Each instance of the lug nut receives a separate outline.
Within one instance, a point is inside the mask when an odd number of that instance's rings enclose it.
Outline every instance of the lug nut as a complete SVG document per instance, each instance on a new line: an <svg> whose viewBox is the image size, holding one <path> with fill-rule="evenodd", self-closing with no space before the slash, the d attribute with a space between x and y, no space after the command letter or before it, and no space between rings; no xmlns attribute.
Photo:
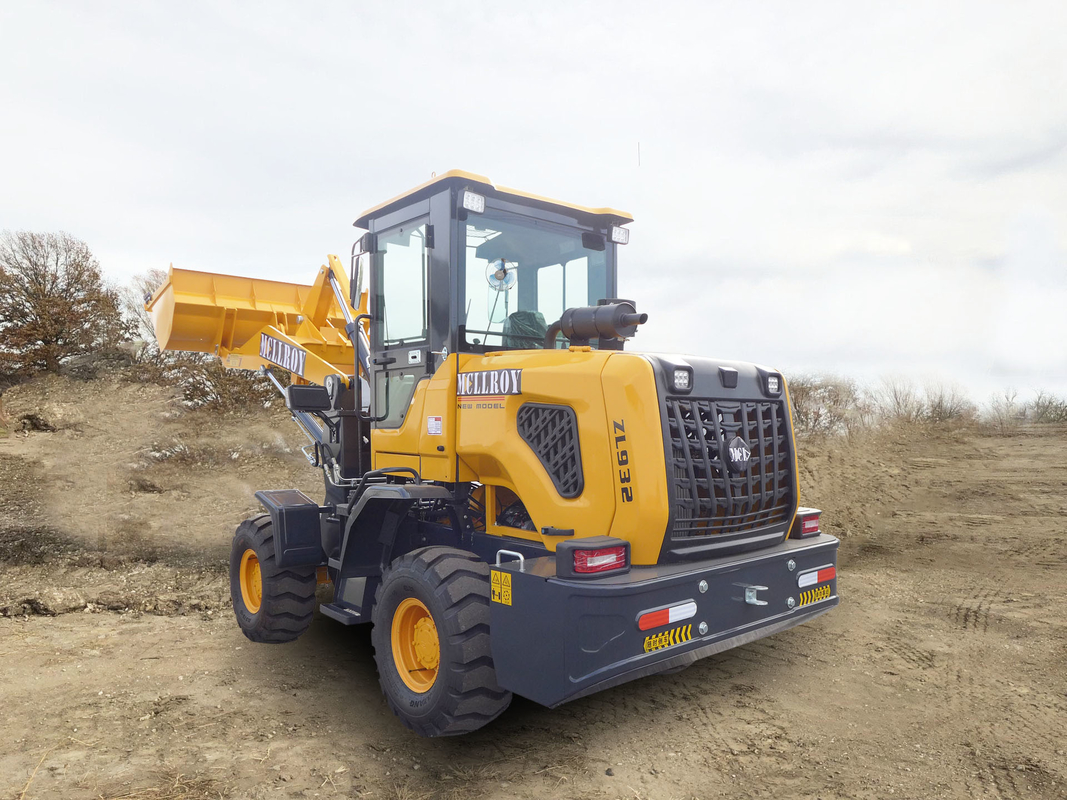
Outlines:
<svg viewBox="0 0 1067 800"><path fill-rule="evenodd" d="M706 580L701 580L698 585L699 593L706 593L708 589L708 584Z"/></svg>
<svg viewBox="0 0 1067 800"><path fill-rule="evenodd" d="M701 622L698 627L698 630L701 635L706 635L709 629L706 622Z"/></svg>
<svg viewBox="0 0 1067 800"><path fill-rule="evenodd" d="M787 601L787 606L791 609L795 607L796 603L795 599L793 597L789 597Z"/></svg>

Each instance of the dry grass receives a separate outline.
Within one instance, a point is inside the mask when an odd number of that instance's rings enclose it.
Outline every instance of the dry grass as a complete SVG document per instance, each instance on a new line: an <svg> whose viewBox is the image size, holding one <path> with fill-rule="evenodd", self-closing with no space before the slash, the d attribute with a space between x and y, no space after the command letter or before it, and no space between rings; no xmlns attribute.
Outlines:
<svg viewBox="0 0 1067 800"><path fill-rule="evenodd" d="M141 788L125 790L115 793L100 794L101 800L220 800L228 796L228 790L213 779L196 776L188 776L173 772L159 774L156 785Z"/></svg>
<svg viewBox="0 0 1067 800"><path fill-rule="evenodd" d="M1008 434L1023 425L1054 425L1067 423L1067 400L1043 391L1027 402L1020 400L1017 390L1009 388L994 396L982 408L972 402L962 388L952 384L930 383L921 388L909 379L901 377L886 378L873 387L862 386L850 379L829 375L798 375L789 380L789 388L793 417L797 432L804 435L848 435L889 425L926 425L948 430L975 428L998 434Z"/></svg>

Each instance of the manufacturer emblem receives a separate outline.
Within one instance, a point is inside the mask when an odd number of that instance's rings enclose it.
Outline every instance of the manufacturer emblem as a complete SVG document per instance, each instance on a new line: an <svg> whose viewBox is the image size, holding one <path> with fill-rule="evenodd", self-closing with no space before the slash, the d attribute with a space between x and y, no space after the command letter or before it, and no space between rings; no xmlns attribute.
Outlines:
<svg viewBox="0 0 1067 800"><path fill-rule="evenodd" d="M736 435L726 446L726 461L731 471L738 474L742 473L748 468L751 458L751 449L746 441Z"/></svg>
<svg viewBox="0 0 1067 800"><path fill-rule="evenodd" d="M457 397L481 397L515 395L522 395L521 384L522 369L500 369L496 370L477 371L458 374Z"/></svg>
<svg viewBox="0 0 1067 800"><path fill-rule="evenodd" d="M307 352L300 348L265 334L261 334L260 357L265 360L297 375L303 378L305 368Z"/></svg>

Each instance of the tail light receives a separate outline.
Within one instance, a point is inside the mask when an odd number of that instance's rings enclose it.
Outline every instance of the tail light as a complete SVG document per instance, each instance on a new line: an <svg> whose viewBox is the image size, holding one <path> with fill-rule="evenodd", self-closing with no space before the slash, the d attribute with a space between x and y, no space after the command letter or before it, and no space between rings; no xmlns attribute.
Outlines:
<svg viewBox="0 0 1067 800"><path fill-rule="evenodd" d="M558 577L597 577L603 575L624 573L630 569L630 543L623 540L605 536L571 539L556 544L556 572Z"/></svg>
<svg viewBox="0 0 1067 800"><path fill-rule="evenodd" d="M818 535L821 531L821 526L820 521L821 515L821 511L817 509L805 508L799 508L791 531L790 538L796 539L809 537Z"/></svg>
<svg viewBox="0 0 1067 800"><path fill-rule="evenodd" d="M574 572L585 574L613 571L627 566L626 548L622 546L592 550L575 550L573 554Z"/></svg>

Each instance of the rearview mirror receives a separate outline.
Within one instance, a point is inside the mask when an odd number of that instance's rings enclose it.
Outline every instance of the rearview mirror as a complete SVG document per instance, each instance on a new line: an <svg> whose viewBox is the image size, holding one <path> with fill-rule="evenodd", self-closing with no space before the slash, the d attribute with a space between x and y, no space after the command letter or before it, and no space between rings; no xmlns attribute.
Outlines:
<svg viewBox="0 0 1067 800"><path fill-rule="evenodd" d="M290 384L286 389L286 405L290 411L311 412L321 412L330 411L333 405L328 391L325 386L311 384L307 385Z"/></svg>
<svg viewBox="0 0 1067 800"><path fill-rule="evenodd" d="M363 284L363 278L369 266L369 256L377 251L377 236L372 233L366 233L353 246L352 251L350 285L350 301L353 308L359 307Z"/></svg>

